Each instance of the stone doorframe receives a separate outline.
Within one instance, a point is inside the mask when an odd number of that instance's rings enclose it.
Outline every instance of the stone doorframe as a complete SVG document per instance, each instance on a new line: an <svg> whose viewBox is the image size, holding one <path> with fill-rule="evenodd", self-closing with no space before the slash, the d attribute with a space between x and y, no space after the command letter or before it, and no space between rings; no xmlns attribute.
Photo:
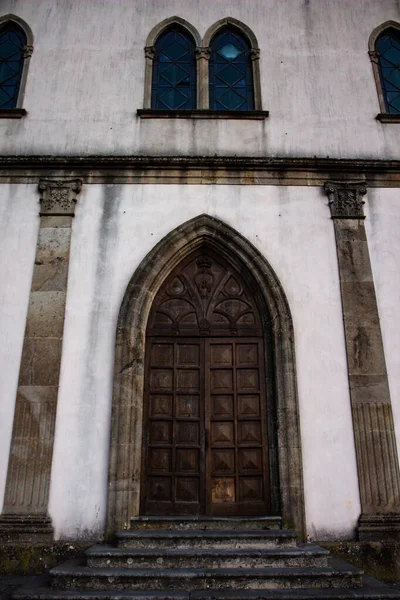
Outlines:
<svg viewBox="0 0 400 600"><path fill-rule="evenodd" d="M246 269L251 275L257 288L258 299L266 318L265 326L272 338L272 360L274 367L274 385L278 482L280 501L280 511L285 525L296 529L301 536L305 536L305 518L302 465L293 326L287 299L278 278L269 263L252 244L236 231L219 220L204 214L186 222L165 236L147 255L136 270L127 287L119 314L116 337L109 473L107 518L107 535L111 536L117 530L129 528L129 518L139 513L142 436L142 421L145 345L147 321L153 300L164 280L181 261L200 246L206 245L224 257L239 270Z"/></svg>

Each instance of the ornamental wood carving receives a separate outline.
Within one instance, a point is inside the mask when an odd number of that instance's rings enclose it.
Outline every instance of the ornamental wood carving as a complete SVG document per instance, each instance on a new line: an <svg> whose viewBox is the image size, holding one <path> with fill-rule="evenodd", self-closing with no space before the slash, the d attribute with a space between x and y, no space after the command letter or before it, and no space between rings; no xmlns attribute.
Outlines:
<svg viewBox="0 0 400 600"><path fill-rule="evenodd" d="M225 335L261 335L261 325L254 298L249 287L240 275L220 258L215 256L208 250L204 250L189 258L184 267L179 267L163 285L155 299L149 320L148 335L188 335L192 336Z"/></svg>

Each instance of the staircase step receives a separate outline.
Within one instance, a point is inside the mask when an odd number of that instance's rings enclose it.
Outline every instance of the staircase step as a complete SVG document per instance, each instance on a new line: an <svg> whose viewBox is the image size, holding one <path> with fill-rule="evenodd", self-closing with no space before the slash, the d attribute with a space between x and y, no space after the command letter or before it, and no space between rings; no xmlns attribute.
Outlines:
<svg viewBox="0 0 400 600"><path fill-rule="evenodd" d="M258 530L269 529L280 529L282 524L281 517L225 517L172 517L150 516L139 516L131 518L130 523L131 530L159 529L186 530L222 530L220 529L241 530L254 529Z"/></svg>
<svg viewBox="0 0 400 600"><path fill-rule="evenodd" d="M251 548L296 547L296 532L289 530L266 530L225 530L221 531L197 530L167 530L133 531L117 532L116 537L119 547L126 548L159 548L188 549L192 548L199 549L215 548L236 549Z"/></svg>
<svg viewBox="0 0 400 600"><path fill-rule="evenodd" d="M125 589L136 590L202 590L237 589L246 590L287 588L342 587L356 587L361 585L362 571L348 565L344 567L311 567L303 568L295 567L281 568L271 567L267 568L197 569L115 569L106 568L97 569L84 566L75 560L71 560L56 568L51 571L53 578L52 583L53 587L64 589L108 589L121 590Z"/></svg>
<svg viewBox="0 0 400 600"><path fill-rule="evenodd" d="M122 568L141 569L145 568L156 569L190 568L194 569L225 568L245 568L274 566L279 567L294 567L317 566L322 567L327 566L327 559L329 552L315 545L307 544L295 548L243 549L195 549L185 550L163 549L131 549L100 545L88 549L86 553L87 566L97 568Z"/></svg>
<svg viewBox="0 0 400 600"><path fill-rule="evenodd" d="M370 588L365 586L357 588L331 588L256 590L230 590L214 591L202 590L190 592L158 591L153 592L121 590L63 590L48 588L21 589L14 594L13 600L265 600L400 600L400 593L382 583L379 587Z"/></svg>

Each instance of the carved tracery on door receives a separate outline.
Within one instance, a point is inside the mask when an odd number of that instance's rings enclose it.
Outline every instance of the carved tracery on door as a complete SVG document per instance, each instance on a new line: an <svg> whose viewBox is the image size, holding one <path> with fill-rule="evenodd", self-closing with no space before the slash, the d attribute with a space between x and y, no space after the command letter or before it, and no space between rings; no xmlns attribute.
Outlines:
<svg viewBox="0 0 400 600"><path fill-rule="evenodd" d="M268 469L264 353L261 320L251 287L242 275L222 258L204 247L192 255L174 270L161 287L153 303L147 329L142 484L142 512L150 514L267 514L270 510Z"/></svg>

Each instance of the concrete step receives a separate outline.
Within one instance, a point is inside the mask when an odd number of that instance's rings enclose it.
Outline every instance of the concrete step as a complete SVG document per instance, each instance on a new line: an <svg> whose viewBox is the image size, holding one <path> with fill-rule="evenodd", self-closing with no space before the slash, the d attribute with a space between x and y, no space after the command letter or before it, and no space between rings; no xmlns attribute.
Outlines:
<svg viewBox="0 0 400 600"><path fill-rule="evenodd" d="M225 529L234 530L238 529L241 530L254 529L258 530L269 529L280 529L282 525L281 517L231 517L227 518L221 517L172 517L150 516L139 516L131 518L130 523L131 530L161 529L184 530L220 530Z"/></svg>
<svg viewBox="0 0 400 600"><path fill-rule="evenodd" d="M296 532L291 530L266 530L225 530L221 531L197 530L161 530L139 531L123 531L116 534L117 543L119 548L134 548L139 549L148 548L167 549L209 549L214 548L223 549L240 549L249 548L256 549L263 548L296 547Z"/></svg>
<svg viewBox="0 0 400 600"><path fill-rule="evenodd" d="M305 544L295 548L241 549L193 549L185 550L163 549L140 549L118 548L102 545L92 547L86 552L87 566L96 568L167 569L183 568L198 569L222 568L285 567L322 567L327 566L328 551L312 544Z"/></svg>
<svg viewBox="0 0 400 600"><path fill-rule="evenodd" d="M202 590L189 592L157 591L152 592L144 591L114 590L62 590L49 588L21 589L13 596L13 600L400 600L400 593L382 584L378 587L373 588L365 586L357 588L317 588L261 590L226 590L216 591Z"/></svg>
<svg viewBox="0 0 400 600"><path fill-rule="evenodd" d="M270 567L266 568L198 569L128 569L92 568L83 565L74 559L52 570L52 586L61 589L87 589L102 590L106 589L121 590L191 590L217 590L226 589L235 590L293 588L315 588L356 587L361 585L362 571L349 565L334 567L310 567L304 568L294 567L282 568Z"/></svg>

